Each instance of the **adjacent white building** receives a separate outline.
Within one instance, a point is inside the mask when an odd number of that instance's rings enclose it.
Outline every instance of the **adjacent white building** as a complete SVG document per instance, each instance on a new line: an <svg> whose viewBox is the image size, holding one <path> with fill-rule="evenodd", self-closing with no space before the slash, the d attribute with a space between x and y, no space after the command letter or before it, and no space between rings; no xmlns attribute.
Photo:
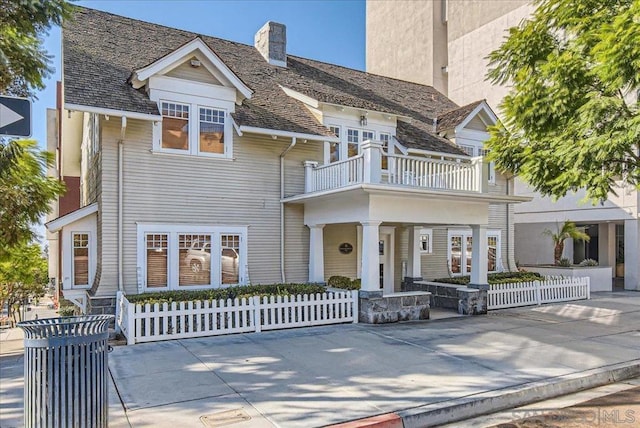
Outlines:
<svg viewBox="0 0 640 428"><path fill-rule="evenodd" d="M509 88L491 85L485 78L488 67L487 55L499 47L506 35L506 30L529 16L534 9L532 2L525 0L442 0L429 2L376 0L367 2L367 71L373 73L433 86L458 104L464 105L483 98L491 107L497 108ZM624 277L624 289L640 290L640 215L638 190L622 184L602 204L594 205L583 201L584 194L579 193L554 201L550 198L541 197L525 185L516 181L515 191L517 195L532 197L531 202L515 205L515 258L521 264L553 263L553 247L549 238L543 234L545 229L554 230L558 224L568 220L574 221L592 237L589 243L569 242L565 249L565 256L577 264L586 258L596 259L603 266L610 266L618 279Z"/></svg>

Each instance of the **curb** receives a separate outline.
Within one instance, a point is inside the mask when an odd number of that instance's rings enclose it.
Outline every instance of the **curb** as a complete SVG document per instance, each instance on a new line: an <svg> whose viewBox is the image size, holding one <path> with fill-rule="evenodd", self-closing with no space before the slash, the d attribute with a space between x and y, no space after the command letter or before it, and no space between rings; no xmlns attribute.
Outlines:
<svg viewBox="0 0 640 428"><path fill-rule="evenodd" d="M525 405L544 400L573 393L640 376L640 359L572 374L482 393L458 399L426 405L396 412L402 419L404 428L432 426L455 422L479 416Z"/></svg>
<svg viewBox="0 0 640 428"><path fill-rule="evenodd" d="M426 405L377 416L354 420L331 426L335 428L376 427L384 428L391 427L415 428L436 426L456 422L529 404L637 377L640 377L640 359L627 362L604 366L599 368L495 390L488 391L465 397Z"/></svg>

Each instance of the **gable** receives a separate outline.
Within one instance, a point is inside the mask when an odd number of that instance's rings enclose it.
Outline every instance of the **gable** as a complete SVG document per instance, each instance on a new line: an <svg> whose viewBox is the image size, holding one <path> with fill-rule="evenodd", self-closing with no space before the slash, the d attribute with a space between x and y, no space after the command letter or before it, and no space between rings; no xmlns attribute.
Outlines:
<svg viewBox="0 0 640 428"><path fill-rule="evenodd" d="M202 83L224 86L222 82L209 71L195 55L165 74L165 76L175 78L194 81Z"/></svg>
<svg viewBox="0 0 640 428"><path fill-rule="evenodd" d="M466 129L478 131L486 131L487 126L482 120L479 116L481 116L479 114L475 116L463 127Z"/></svg>

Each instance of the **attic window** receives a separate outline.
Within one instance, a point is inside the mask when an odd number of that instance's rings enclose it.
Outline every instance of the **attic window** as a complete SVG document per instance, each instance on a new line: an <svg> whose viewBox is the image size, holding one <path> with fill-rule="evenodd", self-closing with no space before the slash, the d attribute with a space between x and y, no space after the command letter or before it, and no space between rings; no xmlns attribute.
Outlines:
<svg viewBox="0 0 640 428"><path fill-rule="evenodd" d="M162 104L162 149L188 150L189 146L189 106L181 104L164 102Z"/></svg>

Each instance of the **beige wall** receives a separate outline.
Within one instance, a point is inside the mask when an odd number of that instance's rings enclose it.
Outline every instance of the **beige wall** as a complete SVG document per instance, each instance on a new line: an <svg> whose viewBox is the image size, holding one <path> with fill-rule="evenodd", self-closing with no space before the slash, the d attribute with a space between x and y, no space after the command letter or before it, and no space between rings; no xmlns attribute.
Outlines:
<svg viewBox="0 0 640 428"><path fill-rule="evenodd" d="M441 5L440 1L428 2L420 2L409 0L399 1L368 1L366 7L367 20L366 25L366 37L367 51L366 60L368 72L389 76L418 83L434 85L441 90L446 88L446 75L443 75L441 68L446 65L446 28L441 21ZM435 39L440 43L436 45L431 41Z"/></svg>
<svg viewBox="0 0 640 428"><path fill-rule="evenodd" d="M459 104L463 105L485 98L496 111L508 88L496 88L485 80L487 68L486 56L492 51L499 47L508 28L518 25L521 20L529 15L533 9L528 0L447 0L447 22L443 25L442 18L443 1L413 1L371 0L367 3L367 71L374 73L433 86ZM442 73L442 66L447 66L448 73Z"/></svg>
<svg viewBox="0 0 640 428"><path fill-rule="evenodd" d="M64 111L62 118L62 150L63 156L61 164L61 176L70 176L79 177L81 174L81 148L83 132L84 113L80 112L72 112Z"/></svg>

